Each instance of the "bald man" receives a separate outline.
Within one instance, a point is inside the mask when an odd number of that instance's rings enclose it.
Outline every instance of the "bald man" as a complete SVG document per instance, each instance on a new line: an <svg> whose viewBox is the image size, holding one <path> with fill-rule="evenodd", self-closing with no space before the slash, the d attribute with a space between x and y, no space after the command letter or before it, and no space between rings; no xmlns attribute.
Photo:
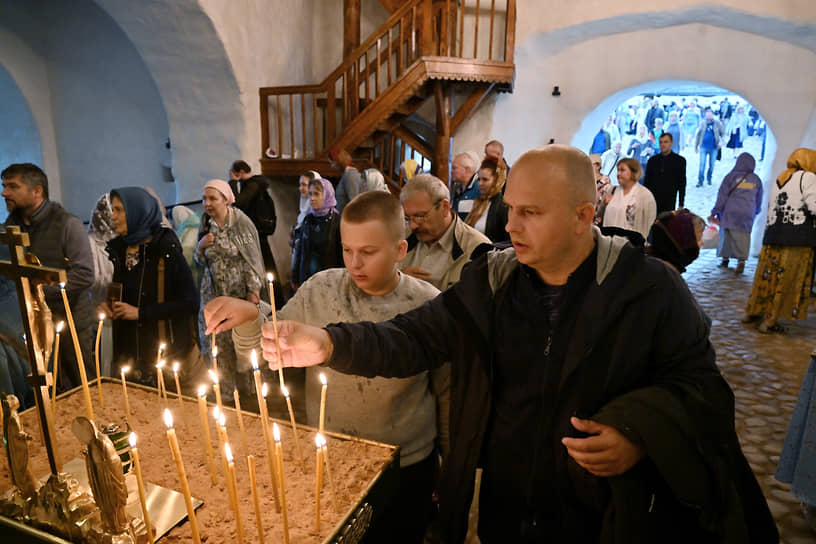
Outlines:
<svg viewBox="0 0 816 544"><path fill-rule="evenodd" d="M671 542L777 542L778 534L764 498L738 444L734 428L732 392L719 373L709 338L709 322L676 272L618 238L605 237L593 226L595 187L592 165L586 155L570 146L552 145L525 152L514 166L505 192L512 248L486 253L465 267L459 282L421 307L383 323L337 324L321 329L287 321L279 324L286 366L327 363L334 370L365 376L406 377L451 361L450 454L444 462L439 487L441 521L447 542L464 541L476 467L483 467L478 534L482 542L660 543ZM275 362L273 328L269 323L264 330L264 357Z"/></svg>

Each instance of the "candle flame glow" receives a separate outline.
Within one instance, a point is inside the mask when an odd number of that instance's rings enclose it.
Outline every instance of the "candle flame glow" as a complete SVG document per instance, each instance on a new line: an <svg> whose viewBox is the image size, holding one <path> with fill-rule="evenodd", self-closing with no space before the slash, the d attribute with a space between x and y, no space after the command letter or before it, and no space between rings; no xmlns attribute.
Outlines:
<svg viewBox="0 0 816 544"><path fill-rule="evenodd" d="M163 343L161 344L160 344L158 349L160 354L163 353L166 347L167 346Z"/></svg>
<svg viewBox="0 0 816 544"><path fill-rule="evenodd" d="M317 435L316 433L315 441L317 449L321 449L325 444L326 443L323 437L319 432Z"/></svg>
<svg viewBox="0 0 816 544"><path fill-rule="evenodd" d="M99 316L99 322L104 321L106 316L105 313L100 313Z"/></svg>
<svg viewBox="0 0 816 544"><path fill-rule="evenodd" d="M225 427L225 415L222 411L219 415L218 420L219 426L223 428Z"/></svg>
<svg viewBox="0 0 816 544"><path fill-rule="evenodd" d="M268 391L268 385L265 381L262 385L262 397L265 398L267 397Z"/></svg>
<svg viewBox="0 0 816 544"><path fill-rule="evenodd" d="M320 373L319 378L322 385L325 386L327 385L327 381L326 377L324 373Z"/></svg>
<svg viewBox="0 0 816 544"><path fill-rule="evenodd" d="M204 397L206 394L206 385L200 385L198 389L198 396L200 397Z"/></svg>
<svg viewBox="0 0 816 544"><path fill-rule="evenodd" d="M180 368L180 363L178 362L174 362L172 366L172 370L174 374L177 374Z"/></svg>
<svg viewBox="0 0 816 544"><path fill-rule="evenodd" d="M213 416L216 421L216 423L219 419L220 414L220 410L218 406L215 406L213 409Z"/></svg>
<svg viewBox="0 0 816 544"><path fill-rule="evenodd" d="M282 385L281 388L282 394L283 394L285 398L289 398L289 393L288 388L284 385Z"/></svg>
<svg viewBox="0 0 816 544"><path fill-rule="evenodd" d="M135 448L136 446L137 438L135 432L131 432L129 436L129 441L131 448Z"/></svg>
<svg viewBox="0 0 816 544"><path fill-rule="evenodd" d="M60 321L56 326L56 333L59 334L60 334L64 326L64 321Z"/></svg>
<svg viewBox="0 0 816 544"><path fill-rule="evenodd" d="M274 277L272 273L267 273L267 279L268 283L273 283L274 281Z"/></svg>
<svg viewBox="0 0 816 544"><path fill-rule="evenodd" d="M130 366L129 365L125 365L121 367L121 374L123 375L127 374L130 370Z"/></svg>
<svg viewBox="0 0 816 544"><path fill-rule="evenodd" d="M63 290L65 289L66 283L64 282L60 282L59 285L60 289Z"/></svg>
<svg viewBox="0 0 816 544"><path fill-rule="evenodd" d="M216 345L214 345L212 349L212 356L215 358L217 358L218 354L218 346Z"/></svg>
<svg viewBox="0 0 816 544"><path fill-rule="evenodd" d="M259 368L256 351L253 349L251 352L251 362L253 370L258 370Z"/></svg>
<svg viewBox="0 0 816 544"><path fill-rule="evenodd" d="M162 360L158 362L156 366L157 369L163 369L166 363L166 361L164 360Z"/></svg>
<svg viewBox="0 0 816 544"><path fill-rule="evenodd" d="M226 458L228 463L232 463L233 461L233 456L231 450L231 449L228 443L225 443L224 447L225 451L225 456Z"/></svg>
<svg viewBox="0 0 816 544"><path fill-rule="evenodd" d="M279 428L277 424L273 422L273 431L274 441L276 442L280 442L281 440Z"/></svg>
<svg viewBox="0 0 816 544"><path fill-rule="evenodd" d="M173 428L173 419L171 413L169 409L165 409L164 412L164 419L165 423L169 430Z"/></svg>
<svg viewBox="0 0 816 544"><path fill-rule="evenodd" d="M218 385L219 381L218 377L214 370L210 369L209 368L208 372L212 381L215 385Z"/></svg>

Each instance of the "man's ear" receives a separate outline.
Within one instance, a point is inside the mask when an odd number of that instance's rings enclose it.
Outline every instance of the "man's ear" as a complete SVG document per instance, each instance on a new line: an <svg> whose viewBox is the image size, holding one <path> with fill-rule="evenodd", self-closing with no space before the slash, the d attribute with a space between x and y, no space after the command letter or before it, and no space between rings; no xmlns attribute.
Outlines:
<svg viewBox="0 0 816 544"><path fill-rule="evenodd" d="M594 221L595 213L595 209L593 204L588 202L584 202L575 209L577 220L576 234L581 234L591 227Z"/></svg>
<svg viewBox="0 0 816 544"><path fill-rule="evenodd" d="M445 213L449 212L451 208L451 204L449 199L445 198L440 201L440 207L444 213Z"/></svg>

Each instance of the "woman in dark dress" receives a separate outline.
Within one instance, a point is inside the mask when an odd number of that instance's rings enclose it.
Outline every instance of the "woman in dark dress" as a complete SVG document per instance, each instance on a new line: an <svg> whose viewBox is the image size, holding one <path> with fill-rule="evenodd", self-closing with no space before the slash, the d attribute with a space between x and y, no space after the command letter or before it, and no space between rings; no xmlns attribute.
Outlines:
<svg viewBox="0 0 816 544"><path fill-rule="evenodd" d="M114 370L126 363L133 369L127 378L141 383L155 386L156 362L159 345L165 343L164 360L182 362L182 377L191 379L196 369L184 367L191 361L187 356L197 349L195 322L199 304L199 296L180 243L172 229L162 227L162 216L157 200L143 189L138 187L126 187L111 191L112 220L117 236L108 242L106 250L113 265L113 281L122 285L121 301L105 302L99 308L113 318Z"/></svg>
<svg viewBox="0 0 816 544"><path fill-rule="evenodd" d="M337 211L334 190L330 182L324 179L320 178L309 182L309 192L312 208L299 228L298 237L293 258L292 284L296 288L317 272L330 268L343 266L339 227L340 223L340 216Z"/></svg>

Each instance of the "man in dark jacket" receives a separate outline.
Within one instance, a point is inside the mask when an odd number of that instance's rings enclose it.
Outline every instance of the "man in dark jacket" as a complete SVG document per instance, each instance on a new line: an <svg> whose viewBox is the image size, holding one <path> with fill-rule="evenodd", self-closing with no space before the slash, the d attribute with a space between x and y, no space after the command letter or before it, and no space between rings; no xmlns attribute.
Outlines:
<svg viewBox="0 0 816 544"><path fill-rule="evenodd" d="M90 380L96 376L92 350L95 317L88 291L94 279L94 268L88 235L81 221L57 203L48 199L48 181L45 173L36 165L29 163L11 164L1 173L3 188L2 194L9 212L5 225L16 225L29 234L31 244L27 251L36 255L43 266L66 269L67 279L65 287L74 320L87 374ZM75 350L70 334L62 334L60 348L61 362L60 383L58 389L63 390L80 385L80 381ZM43 287L46 302L51 310L55 323L66 320L63 300L58 286L52 285Z"/></svg>
<svg viewBox="0 0 816 544"><path fill-rule="evenodd" d="M320 330L289 321L279 324L285 364L306 366L326 362L336 370L368 376L408 376L451 360L450 451L439 482L440 516L448 543L464 541L476 467L483 467L479 528L481 542L545 542L612 543L695 542L762 543L779 541L775 526L757 483L740 450L734 427L734 397L717 369L707 320L677 272L629 245L623 238L603 236L593 225L595 189L590 159L572 147L552 145L526 152L515 164L505 194L512 248L483 255L466 267L458 283L421 307L383 323L338 324ZM264 356L277 368L272 325L264 326Z"/></svg>
<svg viewBox="0 0 816 544"><path fill-rule="evenodd" d="M686 189L686 159L672 151L673 143L673 138L671 134L665 133L659 137L660 154L651 157L647 163L644 186L651 191L655 199L658 214L665 211L673 211L678 207L683 208ZM679 197L679 204L675 206Z"/></svg>

